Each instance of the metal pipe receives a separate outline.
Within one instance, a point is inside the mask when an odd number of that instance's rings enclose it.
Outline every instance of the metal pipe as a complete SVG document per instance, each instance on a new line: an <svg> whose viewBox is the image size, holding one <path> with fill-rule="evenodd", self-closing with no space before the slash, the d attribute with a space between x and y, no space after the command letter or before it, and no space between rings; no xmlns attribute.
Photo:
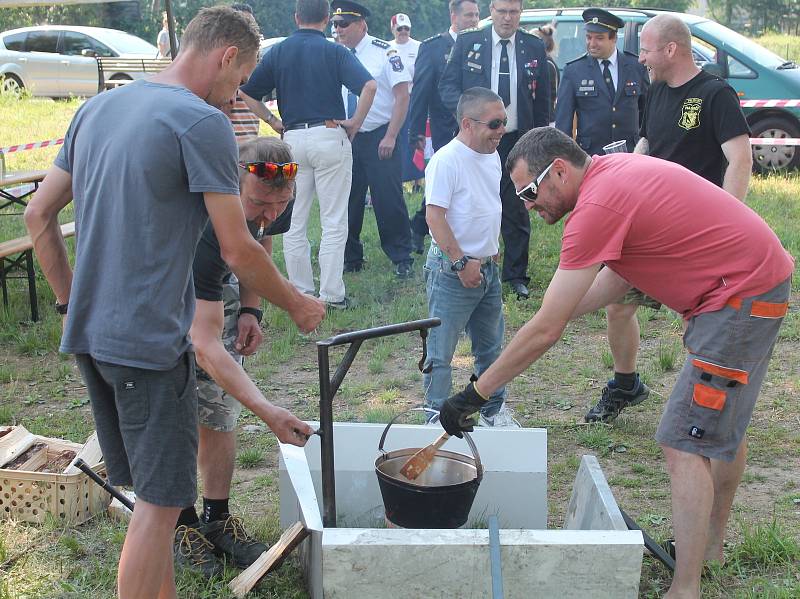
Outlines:
<svg viewBox="0 0 800 599"><path fill-rule="evenodd" d="M114 498L115 498L127 508L132 511L134 510L134 503L131 501L117 489L93 471L89 465L82 459L78 458L74 465L86 474L90 478L110 494Z"/></svg>
<svg viewBox="0 0 800 599"><path fill-rule="evenodd" d="M430 318L402 323L343 333L317 342L317 345L324 345L328 347L350 343L354 341L376 338L440 326L441 322L440 318Z"/></svg>
<svg viewBox="0 0 800 599"><path fill-rule="evenodd" d="M318 354L320 393L320 421L321 443L321 469L323 504L323 527L336 528L335 479L333 431L333 396L331 392L331 384L329 376L329 361L328 346L318 344Z"/></svg>

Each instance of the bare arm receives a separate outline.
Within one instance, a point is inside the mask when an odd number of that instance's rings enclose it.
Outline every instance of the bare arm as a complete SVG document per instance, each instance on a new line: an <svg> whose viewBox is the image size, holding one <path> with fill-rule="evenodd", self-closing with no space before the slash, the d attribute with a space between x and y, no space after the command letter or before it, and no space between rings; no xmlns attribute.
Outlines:
<svg viewBox="0 0 800 599"><path fill-rule="evenodd" d="M390 158L394 150L397 136L404 122L407 112L409 101L409 97L408 82L403 82L393 86L394 102L391 118L387 128L386 134L379 144L378 149L380 159L386 159Z"/></svg>
<svg viewBox="0 0 800 599"><path fill-rule="evenodd" d="M541 308L532 319L520 329L495 362L483 373L475 384L483 397L488 397L500 387L513 379L540 357L561 338L563 331L579 303L591 286L599 269L599 264L585 269L575 270L557 270L545 294Z"/></svg>
<svg viewBox="0 0 800 599"><path fill-rule="evenodd" d="M235 341L235 346L238 352L246 356L254 354L258 349L263 341L263 334L260 323L254 314L246 313L240 313L237 320L237 337ZM261 299L257 294L239 283L239 295L241 307L246 307L260 309ZM266 236L261 239L260 243L270 257L272 256L272 236Z"/></svg>
<svg viewBox="0 0 800 599"><path fill-rule="evenodd" d="M375 80L371 79L365 83L361 91L355 113L351 118L337 122L347 130L348 137L352 140L358 132L372 105L377 89L377 84Z"/></svg>
<svg viewBox="0 0 800 599"><path fill-rule="evenodd" d="M232 195L206 192L204 196L207 209L221 248L222 257L236 275L242 285L288 313L301 331L310 332L318 326L325 314L324 304L318 300L300 292L281 275L263 247L254 239L247 229L239 197Z"/></svg>
<svg viewBox="0 0 800 599"><path fill-rule="evenodd" d="M641 137L637 143L634 149L634 153L649 155L649 145L648 141L645 137Z"/></svg>
<svg viewBox="0 0 800 599"><path fill-rule="evenodd" d="M239 94L249 109L278 133L283 133L283 122L271 112L262 101L252 98L240 90L239 89Z"/></svg>
<svg viewBox="0 0 800 599"><path fill-rule="evenodd" d="M728 163L723 180L723 189L743 202L747 194L752 168L752 151L748 135L743 134L729 140L721 145L722 150Z"/></svg>
<svg viewBox="0 0 800 599"><path fill-rule="evenodd" d="M36 193L26 208L24 216L25 223L33 242L34 250L43 272L59 303L68 303L72 278L72 270L68 262L66 246L57 220L59 212L72 200L72 180L70 174L56 166L52 166Z"/></svg>
<svg viewBox="0 0 800 599"><path fill-rule="evenodd" d="M267 400L240 366L226 350L221 341L221 335L223 327L223 302L211 302L197 299L195 314L190 332L198 363L221 387L254 413L268 425L281 442L303 446L313 431L308 425L298 419L287 410L274 405Z"/></svg>
<svg viewBox="0 0 800 599"><path fill-rule="evenodd" d="M460 259L464 254L454 236L452 230L446 220L446 209L440 206L428 204L426 208L426 220L430 228L433 237L440 248L448 257L451 261ZM474 288L480 285L482 277L479 260L469 260L463 270L457 273L463 286L467 288Z"/></svg>
<svg viewBox="0 0 800 599"><path fill-rule="evenodd" d="M585 314L596 311L610 304L615 303L622 299L627 292L631 289L631 285L621 277L608 268L605 268L599 271L591 287L584 296L571 316L571 320L579 317Z"/></svg>

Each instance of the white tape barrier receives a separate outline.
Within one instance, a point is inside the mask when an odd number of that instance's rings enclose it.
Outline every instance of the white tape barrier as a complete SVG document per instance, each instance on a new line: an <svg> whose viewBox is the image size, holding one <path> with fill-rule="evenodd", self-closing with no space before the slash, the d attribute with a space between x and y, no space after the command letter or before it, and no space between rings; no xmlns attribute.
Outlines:
<svg viewBox="0 0 800 599"><path fill-rule="evenodd" d="M793 146L800 145L800 138L750 138L751 145L762 145L785 146Z"/></svg>

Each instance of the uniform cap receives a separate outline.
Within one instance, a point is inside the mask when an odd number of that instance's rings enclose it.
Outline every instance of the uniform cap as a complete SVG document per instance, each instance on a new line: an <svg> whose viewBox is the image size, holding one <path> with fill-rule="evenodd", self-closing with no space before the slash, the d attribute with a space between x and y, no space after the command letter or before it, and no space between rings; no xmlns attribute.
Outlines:
<svg viewBox="0 0 800 599"><path fill-rule="evenodd" d="M352 0L334 0L331 3L331 18L335 20L340 20L353 21L371 16L370 11L364 6Z"/></svg>
<svg viewBox="0 0 800 599"><path fill-rule="evenodd" d="M585 27L588 32L599 33L615 32L624 27L624 21L620 18L605 10L598 8L591 8L583 11L582 16L585 23Z"/></svg>
<svg viewBox="0 0 800 599"><path fill-rule="evenodd" d="M402 26L407 26L410 30L411 26L411 22L409 16L403 13L399 13L391 16L391 26L392 30L395 30Z"/></svg>

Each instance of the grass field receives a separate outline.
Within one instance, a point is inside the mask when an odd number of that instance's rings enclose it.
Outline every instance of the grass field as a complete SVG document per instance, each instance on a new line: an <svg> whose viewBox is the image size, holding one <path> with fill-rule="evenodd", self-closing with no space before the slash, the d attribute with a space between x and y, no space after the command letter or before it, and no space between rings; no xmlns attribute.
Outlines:
<svg viewBox="0 0 800 599"><path fill-rule="evenodd" d="M667 311L642 310L638 313L642 331L641 374L654 391L647 403L624 412L613 426L585 426L579 424L611 374L603 316L595 313L569 325L558 345L510 385L509 402L524 425L548 428L549 527L560 528L581 454L597 454L619 504L658 540L672 537L668 479L660 450L652 438L664 402L682 361L679 318ZM750 429L751 458L733 510L726 566L711 569L703 582L703 597L788 599L800 597L800 375L800 315L795 278L794 300ZM247 365L248 371L269 399L311 420L318 417L318 381L315 341L338 332L427 317L419 260L413 280L398 283L378 245L374 220L368 211L364 235L368 261L364 272L345 276L349 295L357 302L354 310L331 314L314 336L300 336L283 313L267 308L265 346ZM41 276L38 287L44 319L30 324L24 285L11 284L11 308L0 312L0 424L22 424L35 433L83 442L93 429L86 391L71 358L57 354L61 323L48 307L54 299ZM116 567L125 527L102 516L80 527L64 527L54 520L37 527L10 520L0 521L0 598L113 598ZM418 336L406 335L365 343L335 402L336 420L386 422L394 414L421 401L421 377L415 366L421 352ZM276 440L270 432L246 432L240 428L238 461L234 479L233 506L259 538L272 543L279 536ZM11 104L0 99L5 124L0 131L0 145L58 137L63 133L79 101L28 100ZM800 257L800 179L793 177L754 178L747 202L772 225L787 248ZM531 243L532 298L525 303L508 296L505 307L508 338L534 314L557 263L561 225L547 227L535 219ZM306 598L298 566L291 560L249 595L255 598ZM206 581L188 572L178 573L179 596L206 599L229 596L224 581ZM647 556L642 570L641 597L660 597L669 584L668 571ZM10 157L9 169L47 168L54 155L54 150L35 150ZM457 347L455 385L466 384L471 366L467 343ZM0 239L6 239L21 227L21 216L5 215L0 216ZM260 423L252 414L243 413L241 426ZM282 266L281 242L276 240L275 259ZM407 205L415 211L419 196L410 196ZM312 224L318 245L318 222Z"/></svg>
<svg viewBox="0 0 800 599"><path fill-rule="evenodd" d="M791 35L774 33L768 33L753 40L771 50L780 56L789 60L800 61L800 38Z"/></svg>

